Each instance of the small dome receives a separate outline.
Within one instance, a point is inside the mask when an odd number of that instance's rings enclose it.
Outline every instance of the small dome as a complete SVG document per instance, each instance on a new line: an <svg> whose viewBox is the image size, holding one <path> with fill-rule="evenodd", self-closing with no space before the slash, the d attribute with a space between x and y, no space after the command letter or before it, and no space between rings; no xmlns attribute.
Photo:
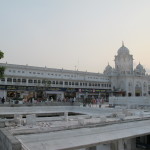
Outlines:
<svg viewBox="0 0 150 150"><path fill-rule="evenodd" d="M118 54L129 54L129 49L123 45L125 44L123 42L122 44L122 48L121 46L118 50Z"/></svg>
<svg viewBox="0 0 150 150"><path fill-rule="evenodd" d="M134 71L136 74L145 75L146 70L145 70L143 66L139 63L136 67Z"/></svg>
<svg viewBox="0 0 150 150"><path fill-rule="evenodd" d="M139 63L136 67L136 69L141 70L143 70L144 69L142 65Z"/></svg>
<svg viewBox="0 0 150 150"><path fill-rule="evenodd" d="M108 64L105 68L104 73L106 75L110 75L112 71L112 67Z"/></svg>
<svg viewBox="0 0 150 150"><path fill-rule="evenodd" d="M106 70L111 70L113 68L108 64L105 69Z"/></svg>

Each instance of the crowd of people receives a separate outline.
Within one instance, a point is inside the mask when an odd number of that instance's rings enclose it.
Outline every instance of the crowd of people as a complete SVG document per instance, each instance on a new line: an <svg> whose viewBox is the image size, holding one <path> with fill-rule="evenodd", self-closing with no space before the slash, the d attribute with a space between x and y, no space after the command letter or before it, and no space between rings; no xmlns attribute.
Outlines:
<svg viewBox="0 0 150 150"><path fill-rule="evenodd" d="M28 99L24 98L22 101L24 102L22 103L35 103L48 102L72 102L73 103L77 101L78 100L74 97L75 98L67 98L69 97L65 98L61 98L55 99L52 97L48 98L32 98Z"/></svg>
<svg viewBox="0 0 150 150"><path fill-rule="evenodd" d="M6 101L4 97L3 97L1 98L0 99L1 104L5 104L3 103L8 102L12 104L12 103L15 104L27 104L31 103L30 104L34 103L34 104L38 103L49 102L72 102L70 103L79 102L82 104L84 105L82 106L87 106L91 107L93 105L98 105L100 108L101 106L104 102L104 98L81 98L69 97L71 98L67 97L54 99L53 97L45 98L36 98L32 97L28 99L26 98L20 99L22 100L8 99Z"/></svg>

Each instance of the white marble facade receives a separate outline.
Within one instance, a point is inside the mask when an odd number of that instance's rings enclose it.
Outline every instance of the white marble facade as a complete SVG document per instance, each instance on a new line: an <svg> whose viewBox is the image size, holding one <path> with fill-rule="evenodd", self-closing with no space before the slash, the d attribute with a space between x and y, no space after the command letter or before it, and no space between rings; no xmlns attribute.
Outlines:
<svg viewBox="0 0 150 150"><path fill-rule="evenodd" d="M20 86L17 92L20 92L23 97L27 95L32 94L33 89L25 90L27 86L28 87L43 87L44 85L43 80L49 81L51 86L51 90L45 92L48 95L57 95L57 98L63 98L65 94L64 90L71 89L75 91L75 96L80 97L84 96L85 97L88 95L97 97L102 96L102 97L115 95L124 96L150 96L150 76L146 74L146 69L139 63L134 69L133 64L133 57L130 53L128 48L124 46L124 42L118 50L117 54L115 57L115 68L111 67L108 63L103 73L96 73L84 71L72 70L58 69L43 67L37 67L25 65L19 65L3 63L0 63L0 66L4 66L6 68L5 73L5 77L0 80L0 97L7 97L9 91L16 91L13 86ZM7 90L6 88L7 85Z"/></svg>
<svg viewBox="0 0 150 150"><path fill-rule="evenodd" d="M108 64L105 69L104 72L104 74L110 77L112 91L120 93L125 96L149 96L150 94L150 76L146 74L146 71L144 67L139 63L134 70L133 65L133 55L131 55L128 48L124 46L124 43L122 43L122 45L118 50L118 52L114 59L115 63L115 68L113 68Z"/></svg>

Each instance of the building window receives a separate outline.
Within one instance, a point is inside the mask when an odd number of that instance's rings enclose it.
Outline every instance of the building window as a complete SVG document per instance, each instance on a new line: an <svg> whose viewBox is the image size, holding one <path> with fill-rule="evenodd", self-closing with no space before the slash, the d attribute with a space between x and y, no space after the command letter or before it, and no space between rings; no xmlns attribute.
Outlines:
<svg viewBox="0 0 150 150"><path fill-rule="evenodd" d="M17 82L21 82L21 79L17 79Z"/></svg>
<svg viewBox="0 0 150 150"><path fill-rule="evenodd" d="M16 79L13 79L13 82L16 82Z"/></svg>
<svg viewBox="0 0 150 150"><path fill-rule="evenodd" d="M1 81L5 81L5 78L2 78Z"/></svg>
<svg viewBox="0 0 150 150"><path fill-rule="evenodd" d="M63 85L63 81L59 81L61 82L58 84Z"/></svg>
<svg viewBox="0 0 150 150"><path fill-rule="evenodd" d="M12 78L7 78L7 82L12 82Z"/></svg>
<svg viewBox="0 0 150 150"><path fill-rule="evenodd" d="M34 80L34 83L37 83L37 80Z"/></svg>
<svg viewBox="0 0 150 150"><path fill-rule="evenodd" d="M68 85L68 82L65 82L65 85Z"/></svg>
<svg viewBox="0 0 150 150"><path fill-rule="evenodd" d="M75 82L75 85L78 85L78 82Z"/></svg>
<svg viewBox="0 0 150 150"><path fill-rule="evenodd" d="M33 80L29 79L28 82L29 83L33 83Z"/></svg>
<svg viewBox="0 0 150 150"><path fill-rule="evenodd" d="M26 79L22 79L22 83L26 83Z"/></svg>

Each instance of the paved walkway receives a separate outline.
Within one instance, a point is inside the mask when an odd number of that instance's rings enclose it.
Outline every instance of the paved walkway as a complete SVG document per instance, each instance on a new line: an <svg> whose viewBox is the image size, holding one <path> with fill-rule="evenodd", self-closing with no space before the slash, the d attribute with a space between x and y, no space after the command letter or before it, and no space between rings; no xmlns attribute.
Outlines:
<svg viewBox="0 0 150 150"><path fill-rule="evenodd" d="M58 132L42 133L38 134L22 135L16 136L28 149L33 150L47 150L52 149L50 150L62 149L66 149L64 150L71 149L77 149L90 146L108 142L111 141L117 140L123 138L128 138L135 137L143 135L150 133L150 128L149 123L150 125L150 120L146 120L148 121L139 121L127 123L110 125L110 126L101 127L93 128L85 128L73 130L67 130Z"/></svg>

